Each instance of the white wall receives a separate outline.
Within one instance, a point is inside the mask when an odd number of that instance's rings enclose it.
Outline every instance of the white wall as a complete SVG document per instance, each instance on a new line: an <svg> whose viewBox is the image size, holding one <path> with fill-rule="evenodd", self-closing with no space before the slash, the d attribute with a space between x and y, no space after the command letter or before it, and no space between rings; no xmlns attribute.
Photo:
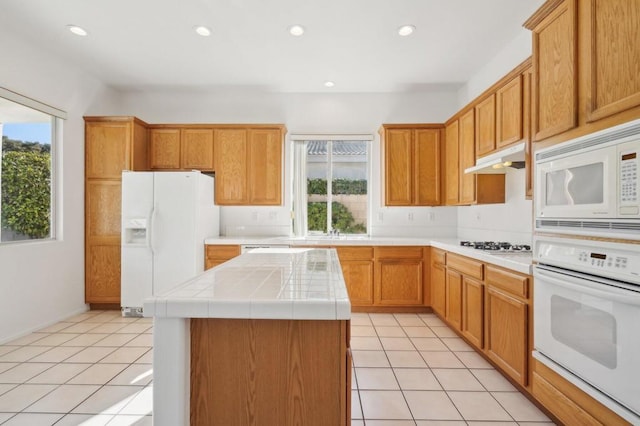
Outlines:
<svg viewBox="0 0 640 426"><path fill-rule="evenodd" d="M505 241L526 243L531 241L533 224L532 217L532 200L525 200L525 176L524 169L520 170L509 169L506 178L506 204L458 207L458 238L465 240L482 240ZM458 93L459 109L466 105L531 55L532 49L531 32L523 28L518 36L472 77Z"/></svg>
<svg viewBox="0 0 640 426"><path fill-rule="evenodd" d="M69 115L63 126L63 144L58 146L57 179L62 192L58 198L59 234L63 237L57 241L33 243L17 243L0 245L0 343L52 323L86 309L84 302L84 126L82 116L86 114L95 100L99 99L101 104L109 103L114 97L100 82L84 74L75 67L41 49L15 37L6 26L0 24L0 48L3 58L0 68L0 84L8 89L65 111Z"/></svg>
<svg viewBox="0 0 640 426"><path fill-rule="evenodd" d="M456 221L455 208L390 208L381 206L380 171L380 152L378 130L383 123L442 123L456 111L456 91L452 88L426 92L402 94L385 93L363 94L293 94L269 93L250 88L232 90L200 92L170 91L136 92L124 94L119 111L104 111L124 115L136 115L150 123L286 123L289 133L366 133L375 135L371 159L373 173L371 197L372 213L371 234L378 236L392 235L401 236L456 236ZM227 235L289 235L291 231L290 213L292 180L291 141L287 138L285 149L285 198L283 207L223 207L221 213L221 232Z"/></svg>

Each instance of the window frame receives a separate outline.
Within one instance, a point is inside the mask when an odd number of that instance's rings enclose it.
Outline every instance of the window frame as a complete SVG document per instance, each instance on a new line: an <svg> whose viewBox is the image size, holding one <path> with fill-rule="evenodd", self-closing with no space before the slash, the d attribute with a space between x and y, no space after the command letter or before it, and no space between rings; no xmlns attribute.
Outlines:
<svg viewBox="0 0 640 426"><path fill-rule="evenodd" d="M59 171L61 167L60 159L58 154L61 149L63 120L67 120L67 113L61 110L10 90L0 87L0 97L9 101L40 112L50 116L51 122L50 163L50 225L49 236L45 238L39 238L10 241L0 241L0 246L19 244L34 244L52 241L57 241L62 239L62 227L58 219L62 217L61 212L61 201L59 196L62 192L62 183L58 176ZM0 156L2 153L2 148L0 145Z"/></svg>

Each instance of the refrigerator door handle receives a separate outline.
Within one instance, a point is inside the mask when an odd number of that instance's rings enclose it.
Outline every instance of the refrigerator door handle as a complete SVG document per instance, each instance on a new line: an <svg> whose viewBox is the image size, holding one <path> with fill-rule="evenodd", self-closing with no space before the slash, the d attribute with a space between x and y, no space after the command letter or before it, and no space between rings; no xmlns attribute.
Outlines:
<svg viewBox="0 0 640 426"><path fill-rule="evenodd" d="M154 247L154 242L155 224L157 213L157 207L154 203L154 205L150 214L150 217L148 233L148 245L152 253L154 253L155 252Z"/></svg>

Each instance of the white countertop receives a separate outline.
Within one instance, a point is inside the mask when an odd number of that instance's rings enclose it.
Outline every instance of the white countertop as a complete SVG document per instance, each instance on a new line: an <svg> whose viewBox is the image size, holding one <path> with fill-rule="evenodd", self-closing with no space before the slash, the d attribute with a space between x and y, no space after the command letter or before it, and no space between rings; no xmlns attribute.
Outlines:
<svg viewBox="0 0 640 426"><path fill-rule="evenodd" d="M459 239L451 238L411 238L405 237L401 238L389 237L348 237L344 236L336 237L284 237L213 237L205 240L205 244L220 245L226 244L243 245L278 245L295 247L300 246L335 246L346 245L351 246L355 245L372 246L432 246L522 273L532 275L532 253L501 253L484 251L462 246Z"/></svg>
<svg viewBox="0 0 640 426"><path fill-rule="evenodd" d="M336 251L332 249L294 248L284 249L263 249L244 254L207 271L161 295L147 299L144 303L144 316L183 318L287 319L350 320L351 307Z"/></svg>

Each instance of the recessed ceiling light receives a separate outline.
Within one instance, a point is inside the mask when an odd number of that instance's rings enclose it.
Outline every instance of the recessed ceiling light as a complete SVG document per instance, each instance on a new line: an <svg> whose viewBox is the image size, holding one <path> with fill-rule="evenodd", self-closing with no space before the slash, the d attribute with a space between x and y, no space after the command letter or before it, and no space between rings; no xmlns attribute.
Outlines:
<svg viewBox="0 0 640 426"><path fill-rule="evenodd" d="M294 36L300 36L304 34L305 30L301 25L294 25L289 28L289 33Z"/></svg>
<svg viewBox="0 0 640 426"><path fill-rule="evenodd" d="M199 35L205 37L209 36L211 35L211 31L208 27L204 26L196 26L195 28L194 26L194 31Z"/></svg>
<svg viewBox="0 0 640 426"><path fill-rule="evenodd" d="M326 81L324 84L324 86L330 88L335 86L335 83L332 81Z"/></svg>
<svg viewBox="0 0 640 426"><path fill-rule="evenodd" d="M415 30L415 26L411 25L404 25L398 28L398 34L401 36L408 36L412 34Z"/></svg>
<svg viewBox="0 0 640 426"><path fill-rule="evenodd" d="M78 26L74 25L67 25L67 27L69 30L71 32L76 35L81 36L87 36L88 34L88 32L84 29Z"/></svg>

